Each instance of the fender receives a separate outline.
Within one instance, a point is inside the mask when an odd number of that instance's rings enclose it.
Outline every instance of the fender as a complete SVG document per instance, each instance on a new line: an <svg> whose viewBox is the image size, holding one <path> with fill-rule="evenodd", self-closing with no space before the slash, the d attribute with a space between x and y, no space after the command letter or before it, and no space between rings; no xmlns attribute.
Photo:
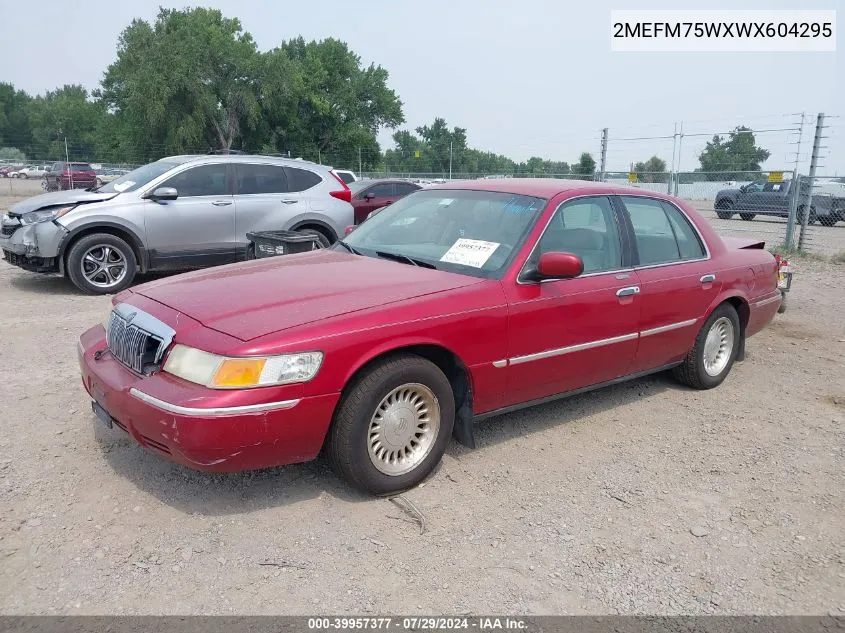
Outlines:
<svg viewBox="0 0 845 633"><path fill-rule="evenodd" d="M140 255L138 263L140 272L146 272L150 269L149 254L142 239L131 229L119 223L107 221L98 221L95 223L81 225L65 233L60 242L57 256L59 264L59 270L61 274L65 273L64 267L65 255L67 248L74 240L76 236L83 232L87 232L100 227L115 229L130 235L132 242L130 245L134 247Z"/></svg>
<svg viewBox="0 0 845 633"><path fill-rule="evenodd" d="M344 376L343 387L347 385L354 375L369 363L381 356L415 346L427 345L439 348L451 353L465 370L465 378L467 382L465 392L469 396L456 402L455 419L453 431L453 437L460 443L469 448L476 448L473 429L474 424L472 398L474 381L470 367L459 354L455 352L448 346L434 339L415 336L409 336L391 340L372 348L355 362L349 372Z"/></svg>
<svg viewBox="0 0 845 633"><path fill-rule="evenodd" d="M721 291L708 307L702 319L705 319L714 311L717 306L730 299L740 299L749 311L750 315L750 302L746 293L742 290L736 287L732 287ZM740 340L736 360L741 363L745 358L745 345L746 341L745 330L745 324L742 316L740 313Z"/></svg>
<svg viewBox="0 0 845 633"><path fill-rule="evenodd" d="M335 240L339 238L338 234L334 227L326 221L319 217L314 217L305 215L307 216L297 216L291 226L290 230L298 230L301 226L308 225L317 225L326 229L330 235L333 235Z"/></svg>

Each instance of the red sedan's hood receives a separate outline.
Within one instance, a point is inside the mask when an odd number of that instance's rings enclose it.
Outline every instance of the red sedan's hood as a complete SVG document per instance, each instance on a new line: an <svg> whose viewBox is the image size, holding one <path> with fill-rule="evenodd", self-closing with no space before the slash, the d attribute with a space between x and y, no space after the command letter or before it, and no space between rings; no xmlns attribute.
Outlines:
<svg viewBox="0 0 845 633"><path fill-rule="evenodd" d="M133 291L172 308L216 330L245 341L274 332L335 316L478 283L481 279L379 259L325 250L305 254L275 257L214 268L136 286Z"/></svg>

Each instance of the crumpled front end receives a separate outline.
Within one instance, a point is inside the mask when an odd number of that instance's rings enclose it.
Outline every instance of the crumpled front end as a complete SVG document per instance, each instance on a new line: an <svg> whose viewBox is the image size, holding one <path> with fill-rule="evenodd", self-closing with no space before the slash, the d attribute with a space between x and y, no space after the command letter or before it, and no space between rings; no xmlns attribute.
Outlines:
<svg viewBox="0 0 845 633"><path fill-rule="evenodd" d="M4 215L0 224L0 249L5 260L14 265L35 272L58 272L60 244L69 231L53 222L43 222L26 225L21 223L20 218Z"/></svg>

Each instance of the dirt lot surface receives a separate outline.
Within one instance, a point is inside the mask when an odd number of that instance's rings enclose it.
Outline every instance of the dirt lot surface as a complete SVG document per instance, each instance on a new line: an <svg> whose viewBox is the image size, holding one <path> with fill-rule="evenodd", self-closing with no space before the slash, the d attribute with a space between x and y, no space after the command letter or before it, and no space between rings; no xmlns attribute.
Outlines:
<svg viewBox="0 0 845 633"><path fill-rule="evenodd" d="M452 443L440 469L424 485L404 494L425 516L425 531L390 501L359 496L336 478L323 461L242 475L208 476L169 464L96 421L78 377L75 349L78 334L106 317L110 299L79 295L65 280L24 273L0 261L0 611L4 613L125 614L258 613L291 614L336 613L703 613L820 614L845 612L845 320L845 265L800 262L788 311L748 344L748 357L718 390L693 392L660 375L494 419L478 426L479 449L470 451Z"/></svg>

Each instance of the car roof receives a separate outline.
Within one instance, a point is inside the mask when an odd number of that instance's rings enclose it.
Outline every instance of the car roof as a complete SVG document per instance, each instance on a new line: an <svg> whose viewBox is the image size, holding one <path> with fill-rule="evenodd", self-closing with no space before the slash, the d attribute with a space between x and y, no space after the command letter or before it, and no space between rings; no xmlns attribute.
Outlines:
<svg viewBox="0 0 845 633"><path fill-rule="evenodd" d="M426 191L437 190L452 190L456 189L467 190L488 191L540 197L549 199L557 195L568 192L579 195L584 194L635 194L642 195L644 190L634 187L587 180L544 178L502 178L498 179L486 179L453 181L426 187ZM647 190L648 195L658 198L667 199L667 195Z"/></svg>
<svg viewBox="0 0 845 633"><path fill-rule="evenodd" d="M319 165L311 161L277 156L250 154L190 154L186 155L177 155L161 158L158 162L167 162L175 164L182 164L195 161L237 163L241 162L248 163L253 162L257 159L263 162L294 166L300 165L307 165L310 167L320 167L327 170L332 168L323 165Z"/></svg>

